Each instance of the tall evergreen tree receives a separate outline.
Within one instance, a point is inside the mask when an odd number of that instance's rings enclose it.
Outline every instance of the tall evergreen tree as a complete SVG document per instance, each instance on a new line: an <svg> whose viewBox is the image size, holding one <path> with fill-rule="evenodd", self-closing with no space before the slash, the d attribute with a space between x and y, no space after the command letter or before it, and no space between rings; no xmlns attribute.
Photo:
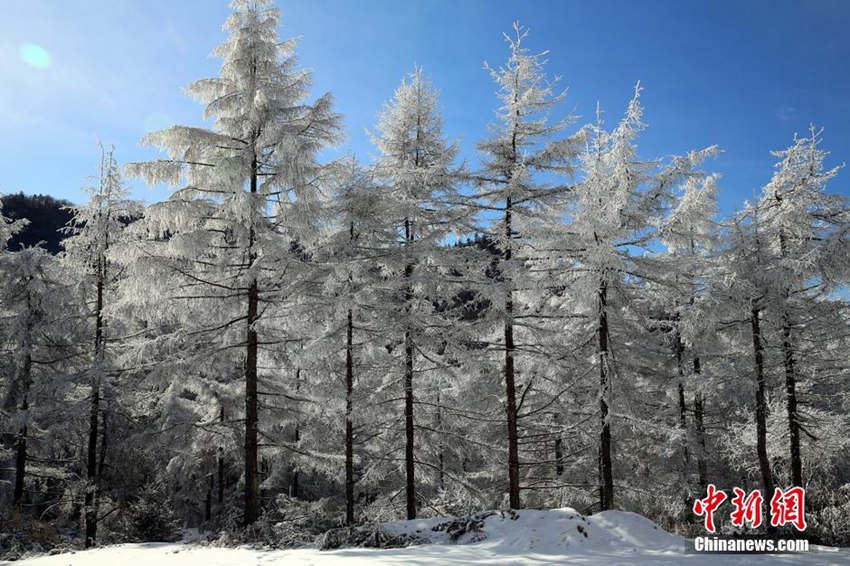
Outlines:
<svg viewBox="0 0 850 566"><path fill-rule="evenodd" d="M850 212L846 196L825 193L827 183L837 175L838 168L824 169L824 163L827 153L820 148L821 132L812 127L810 136L798 138L787 150L772 152L779 160L773 177L764 188L761 198L753 206L752 214L756 215L766 258L763 267L770 275L766 309L774 310L780 328L787 417L790 478L794 486L804 486L801 447L801 432L804 423L799 410L798 391L801 375L801 350L798 344L817 320L803 320L815 309L817 301L822 300L847 280L850 270Z"/></svg>
<svg viewBox="0 0 850 566"><path fill-rule="evenodd" d="M67 230L72 234L64 242L66 253L63 259L69 264L70 269L82 274L82 295L94 324L92 346L90 352L91 366L88 373L90 390L88 439L86 455L85 544L87 548L96 544L98 512L98 438L107 432L99 429L103 413L102 403L104 394L108 394L110 371L107 353L107 322L105 313L110 292L114 290L117 279L110 256L110 250L120 237L126 222L139 215L140 203L131 200L112 149L107 150L101 146L101 162L96 184L84 190L90 198L87 203L72 209L73 215Z"/></svg>
<svg viewBox="0 0 850 566"><path fill-rule="evenodd" d="M219 76L192 82L187 91L206 106L204 117L215 120L212 129L177 126L145 136L143 143L168 151L169 159L133 165L128 170L155 185L164 181L182 188L150 215L161 231L172 234L172 248L192 263L181 274L199 288L240 306L242 312L218 323L220 329L241 325L244 337L237 342L243 348L245 422L244 445L244 524L252 524L260 515L258 454L259 438L258 372L264 302L283 293L278 275L301 261L291 252L291 243L309 229L317 199L322 167L317 159L320 151L339 139L339 118L331 109L331 96L327 93L312 104L305 102L310 84L310 72L297 69L294 40L280 41L277 34L280 15L270 0L234 0L231 5L235 12L224 25L231 35L212 53L223 60Z"/></svg>
<svg viewBox="0 0 850 566"><path fill-rule="evenodd" d="M504 35L509 45L510 56L505 66L497 69L486 66L498 87L497 95L501 104L497 112L497 122L491 126L492 136L477 146L483 157L483 170L475 176L480 186L478 196L491 222L484 232L491 236L500 252L496 269L498 273L493 303L499 305L502 335L498 343L503 356L503 371L507 436L509 506L513 508L521 508L518 409L516 311L515 294L523 279L522 228L533 223L546 203L563 197L564 185L550 182L551 175L572 173L572 160L576 153L575 139L553 139L571 123L571 118L551 121L550 115L566 97L566 92L555 92L555 83L548 80L544 70L546 53L533 53L523 44L529 31L516 22L513 36Z"/></svg>
<svg viewBox="0 0 850 566"><path fill-rule="evenodd" d="M453 164L458 149L444 138L437 93L421 68L416 68L399 86L379 117L378 132L372 140L381 152L375 167L377 178L386 183L383 189L387 204L384 221L398 234L400 246L389 259L398 265L386 265L391 272L398 271L401 275L398 287L398 301L402 306L397 321L403 335L403 380L404 400L406 513L408 519L416 518L417 508L415 469L416 452L414 408L414 375L417 371L417 351L426 348L424 331L429 327L428 318L433 308L427 297L429 279L434 275L434 265L446 264L438 258L447 255L447 250L441 246L447 237L461 228L466 213L457 190L458 173Z"/></svg>

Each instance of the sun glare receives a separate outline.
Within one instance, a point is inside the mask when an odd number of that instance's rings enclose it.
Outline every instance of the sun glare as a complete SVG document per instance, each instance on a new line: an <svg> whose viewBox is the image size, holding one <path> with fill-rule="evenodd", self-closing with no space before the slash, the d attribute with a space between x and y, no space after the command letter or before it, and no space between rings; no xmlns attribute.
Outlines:
<svg viewBox="0 0 850 566"><path fill-rule="evenodd" d="M21 45L19 51L21 58L29 65L34 68L41 69L45 69L49 67L51 63L51 59L49 53L42 47L35 44L28 43Z"/></svg>

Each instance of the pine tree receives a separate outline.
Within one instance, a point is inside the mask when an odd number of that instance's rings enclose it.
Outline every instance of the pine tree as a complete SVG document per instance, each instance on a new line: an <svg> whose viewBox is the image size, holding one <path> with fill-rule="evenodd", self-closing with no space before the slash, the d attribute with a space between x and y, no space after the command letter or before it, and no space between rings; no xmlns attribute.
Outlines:
<svg viewBox="0 0 850 566"><path fill-rule="evenodd" d="M509 506L516 509L521 507L517 385L516 289L522 285L522 256L519 252L522 226L533 223L544 203L562 198L565 187L561 184L548 184L539 174L569 174L572 170L571 161L575 154L575 139L552 140L572 122L570 118L550 122L550 114L565 98L567 92L555 93L555 84L547 79L544 69L546 52L533 54L523 44L529 30L515 23L513 37L504 35L509 44L510 56L506 65L498 69L486 66L498 87L497 95L502 105L497 112L498 122L491 127L492 137L480 143L478 147L483 156L483 170L475 177L480 186L478 196L492 221L485 232L492 237L500 252L497 265L498 283L493 303L500 305L502 336L499 342L504 355L503 369L507 433Z"/></svg>
<svg viewBox="0 0 850 566"><path fill-rule="evenodd" d="M850 211L846 197L825 193L826 184L837 175L838 168L824 170L824 163L827 153L820 148L821 132L812 127L809 137L798 138L787 150L772 152L779 159L772 179L764 188L761 198L753 206L752 212L757 218L766 257L763 268L771 273L769 294L772 304L765 308L774 309L779 319L788 427L790 474L793 485L803 486L801 443L802 420L798 406L801 353L797 343L814 321L800 323L818 302L847 280L850 270L848 260L850 225Z"/></svg>
<svg viewBox="0 0 850 566"><path fill-rule="evenodd" d="M169 159L134 165L128 169L152 184L167 182L176 186L185 181L184 187L152 214L152 222L159 223L161 233L172 232L172 251L179 251L192 262L192 269L181 274L202 289L223 294L231 304L241 304L242 313L220 323L220 329L243 325L245 407L244 464L244 524L252 524L260 515L258 454L259 442L258 371L264 302L283 293L271 272L284 273L286 266L301 263L292 253L291 243L308 230L316 203L322 167L317 160L319 151L338 140L339 117L331 111L331 95L324 95L312 104L306 103L311 73L296 69L295 40L278 41L279 12L269 0L233 0L234 14L224 23L231 36L212 53L223 60L219 77L192 82L187 92L206 105L205 117L214 119L213 129L177 126L148 135L142 142L168 151Z"/></svg>
<svg viewBox="0 0 850 566"><path fill-rule="evenodd" d="M446 256L446 250L440 247L445 238L461 228L465 213L457 190L458 172L452 167L458 149L444 138L437 93L421 68L415 68L408 80L403 80L379 117L378 132L372 140L382 153L375 166L376 176L385 183L384 194L387 204L384 221L399 234L400 246L388 260L399 265L386 265L392 271L400 271L402 275L398 291L402 314L399 321L403 335L403 380L404 398L406 514L408 519L415 519L417 511L415 468L416 451L414 409L414 376L417 365L417 351L426 348L424 332L431 306L421 295L433 273L433 264L440 264L439 256Z"/></svg>
<svg viewBox="0 0 850 566"><path fill-rule="evenodd" d="M95 185L85 189L90 201L84 205L72 208L73 216L67 229L72 235L64 241L67 252L63 260L70 264L70 268L82 273L85 300L94 302L89 308L94 322L93 342L91 349L91 366L89 370L90 401L86 470L87 485L85 496L85 548L96 545L98 505L98 437L107 433L99 429L102 413L101 403L105 392L104 388L109 386L109 363L107 355L107 323L105 313L109 293L116 281L109 255L111 246L119 239L124 227L124 223L139 215L140 206L138 202L130 200L112 149L107 150L101 145L101 160L99 173Z"/></svg>

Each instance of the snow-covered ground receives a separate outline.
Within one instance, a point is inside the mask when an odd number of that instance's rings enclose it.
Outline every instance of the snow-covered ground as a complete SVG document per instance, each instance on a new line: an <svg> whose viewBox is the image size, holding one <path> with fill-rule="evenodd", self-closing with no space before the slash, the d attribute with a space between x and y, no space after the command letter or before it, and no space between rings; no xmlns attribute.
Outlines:
<svg viewBox="0 0 850 566"><path fill-rule="evenodd" d="M487 536L486 540L471 543L467 534L454 544L445 533L430 530L440 519L387 523L386 531L395 534L414 534L430 539L432 544L396 549L379 550L362 548L327 551L308 549L266 551L243 548L219 548L190 544L125 544L89 551L34 558L14 563L21 566L318 566L332 565L373 566L410 565L416 566L491 565L535 566L552 564L650 565L766 564L807 565L850 565L850 549L815 547L808 553L772 555L696 554L685 550L691 543L680 537L664 532L648 520L636 514L611 511L584 518L572 508L548 511L520 510L518 518L498 514L487 518L483 528Z"/></svg>

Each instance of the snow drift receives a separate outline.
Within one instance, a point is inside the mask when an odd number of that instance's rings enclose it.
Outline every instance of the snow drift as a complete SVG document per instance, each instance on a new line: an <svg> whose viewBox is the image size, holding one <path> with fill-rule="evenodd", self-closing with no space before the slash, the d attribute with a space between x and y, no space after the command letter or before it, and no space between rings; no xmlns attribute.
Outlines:
<svg viewBox="0 0 850 566"><path fill-rule="evenodd" d="M544 511L534 510L481 513L462 518L435 518L384 523L380 529L387 536L420 541L418 545L392 549L349 548L325 551L314 548L270 551L245 548L221 548L191 544L136 544L118 545L91 551L40 557L15 563L24 566L112 566L116 564L170 566L239 566L255 564L261 566L323 566L327 565L374 566L410 564L418 566L487 565L536 566L554 564L600 564L644 566L648 564L727 564L850 565L850 549L815 547L808 553L776 555L693 554L686 551L690 544L685 538L665 532L645 517L629 512L609 511L586 517L571 508Z"/></svg>

